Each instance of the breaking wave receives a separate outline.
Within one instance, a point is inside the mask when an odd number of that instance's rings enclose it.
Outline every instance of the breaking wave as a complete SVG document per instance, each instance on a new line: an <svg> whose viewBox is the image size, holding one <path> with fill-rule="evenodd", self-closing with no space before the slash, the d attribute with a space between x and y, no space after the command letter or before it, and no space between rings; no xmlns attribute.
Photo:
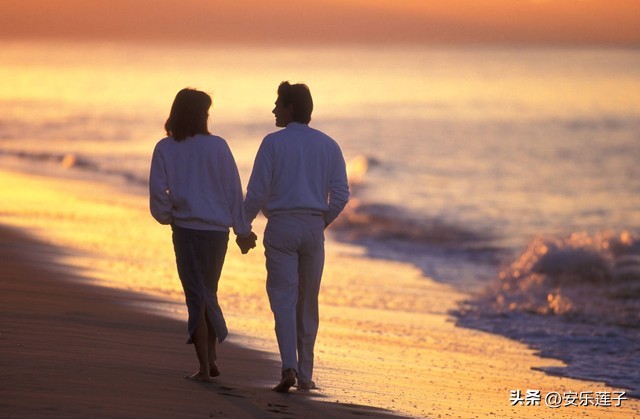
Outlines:
<svg viewBox="0 0 640 419"><path fill-rule="evenodd" d="M108 167L104 164L95 160L73 153L40 152L11 150L4 150L0 149L0 157L6 157L16 159L24 163L29 163L32 170L34 168L33 163L38 164L39 170L52 170L55 168L70 169L74 169L75 173L80 175L88 173L99 175L115 176L121 178L127 182L133 184L140 186L146 186L148 182L147 177L137 173L123 169L112 167Z"/></svg>
<svg viewBox="0 0 640 419"><path fill-rule="evenodd" d="M496 312L521 311L545 315L557 315L578 317L585 321L595 321L631 327L640 328L640 242L629 232L625 231L621 233L605 232L592 235L585 233L575 233L565 238L550 239L538 238L533 240L516 260L500 272L498 282L486 297Z"/></svg>
<svg viewBox="0 0 640 419"><path fill-rule="evenodd" d="M629 396L640 398L640 240L630 232L575 233L561 238L535 238L518 257L501 271L494 284L481 294L466 302L454 314L458 325L503 335L527 344L541 355L565 361L565 366L536 368L551 374L604 382L610 385L627 389Z"/></svg>
<svg viewBox="0 0 640 419"><path fill-rule="evenodd" d="M460 247L472 247L486 241L488 234L466 228L447 221L440 217L427 217L410 211L402 207L390 204L366 202L360 197L360 189L363 185L369 168L378 166L382 164L377 160L360 155L348 162L347 167L351 193L351 198L346 208L332 226L333 230L339 233L343 239L350 241L359 241L369 239L384 241L391 240L409 242L415 245L426 245Z"/></svg>

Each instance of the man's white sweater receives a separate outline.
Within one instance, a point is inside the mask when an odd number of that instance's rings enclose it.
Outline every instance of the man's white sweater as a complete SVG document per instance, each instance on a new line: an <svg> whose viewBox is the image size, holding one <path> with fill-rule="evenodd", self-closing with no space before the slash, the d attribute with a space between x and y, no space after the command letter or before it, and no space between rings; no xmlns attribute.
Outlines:
<svg viewBox="0 0 640 419"><path fill-rule="evenodd" d="M344 159L339 146L334 140L325 134L304 124L293 122L281 130L270 134L265 137L258 151L248 186L245 207L248 220L253 220L261 209L267 218L280 213L308 213L322 215L327 225L333 221L344 208L349 198L349 190Z"/></svg>

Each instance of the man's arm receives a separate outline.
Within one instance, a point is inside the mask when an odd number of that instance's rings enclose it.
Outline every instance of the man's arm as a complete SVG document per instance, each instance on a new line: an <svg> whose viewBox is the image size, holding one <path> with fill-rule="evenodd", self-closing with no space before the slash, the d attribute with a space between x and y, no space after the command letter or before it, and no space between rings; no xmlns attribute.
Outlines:
<svg viewBox="0 0 640 419"><path fill-rule="evenodd" d="M336 162L333 168L330 181L329 204L328 210L324 217L325 226L327 226L333 222L342 211L348 202L350 194L344 158L339 148L338 149L338 154L336 158Z"/></svg>
<svg viewBox="0 0 640 419"><path fill-rule="evenodd" d="M258 151L247 188L247 194L244 201L244 205L248 221L252 222L260 211L265 205L270 193L270 189L273 173L272 174L273 165L271 153L270 153L266 138L264 139Z"/></svg>

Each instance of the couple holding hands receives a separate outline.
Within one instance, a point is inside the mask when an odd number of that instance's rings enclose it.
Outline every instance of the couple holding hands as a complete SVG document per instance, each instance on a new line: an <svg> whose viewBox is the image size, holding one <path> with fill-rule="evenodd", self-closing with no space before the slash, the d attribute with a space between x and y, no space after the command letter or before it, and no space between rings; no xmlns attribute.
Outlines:
<svg viewBox="0 0 640 419"><path fill-rule="evenodd" d="M225 140L208 132L208 119L212 99L206 93L192 89L183 89L177 94L165 125L167 137L158 142L153 153L149 181L151 214L159 223L171 225L178 274L184 290L188 312L188 344L193 342L200 367L190 378L206 382L220 374L216 362L216 344L227 338L227 327L217 297L217 289L228 245L230 226L237 236L236 241L243 254L256 246L257 237L250 224L261 210L268 220L263 239L267 270L266 288L274 318L276 335L282 362L282 376L273 391L286 392L297 383L298 390L310 390L316 386L312 380L315 342L319 324L318 297L324 262L324 230L343 210L350 197L344 158L337 142L320 131L309 127L314 103L307 85L284 82L279 85L274 110L276 126L283 129L267 135L259 147L244 199L239 173L233 156Z"/></svg>

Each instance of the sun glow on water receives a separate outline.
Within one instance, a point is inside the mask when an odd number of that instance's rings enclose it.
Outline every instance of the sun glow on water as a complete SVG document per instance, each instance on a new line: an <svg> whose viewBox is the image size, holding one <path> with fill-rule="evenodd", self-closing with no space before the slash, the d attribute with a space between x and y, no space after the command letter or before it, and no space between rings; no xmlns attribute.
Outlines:
<svg viewBox="0 0 640 419"><path fill-rule="evenodd" d="M307 50L284 49L176 47L106 44L34 44L17 42L3 44L4 61L0 66L0 101L13 103L15 112L37 112L38 117L51 119L68 117L69 107L100 113L123 112L138 118L154 113L161 121L178 90L188 86L207 91L214 96L213 119L220 120L269 121L277 84L283 80L307 82L314 93L318 117L338 117L343 114L389 118L440 118L444 117L503 118L526 114L536 117L566 114L569 109L574 113L635 113L640 107L636 62L628 61L628 68L615 69L621 76L615 79L600 77L608 71L609 64L593 60L588 50L573 52L557 51L552 58L558 61L551 72L543 63L549 59L548 52L526 52L520 64L504 51L457 49L406 49L387 48L373 49L325 48Z"/></svg>
<svg viewBox="0 0 640 419"><path fill-rule="evenodd" d="M319 350L319 366L328 387L344 394L359 392L330 377L330 366L341 365L375 403L394 408L396 397L403 410L425 417L425 409L409 403L425 397L446 406L447 392L430 382L480 353L507 361L495 368L504 384L514 367L510 355L521 361L525 348L504 355L504 341L451 326L448 311L462 295L452 289L456 281L477 281L478 264L467 269L462 256L443 262L437 256L474 247L479 237L492 245L524 247L531 236L556 230L640 225L637 132L640 115L640 57L633 51L466 49L327 48L303 49L192 47L97 44L65 45L8 43L0 67L0 158L31 175L0 174L0 188L7 197L0 211L2 221L34 230L50 243L74 249L69 260L92 273L103 284L167 297L173 302L162 308L184 319L183 297L176 275L169 228L157 225L148 213L146 184L149 160L176 92L187 85L213 94L212 130L228 139L246 182L260 139L273 128L272 108L278 83L283 80L308 82L317 107L311 124L332 134L342 146L351 169L354 213L344 217L346 233L365 238L364 242L330 243L326 277L321 298L325 322ZM243 257L231 246L219 295L231 325L259 346L266 342L273 351L272 320L264 290L264 259L260 250ZM521 265L503 273L501 303L513 310L524 305L509 296L520 285L539 289L544 278ZM569 295L542 287L535 302L547 312L571 312ZM615 268L621 279L635 276L636 260L617 259ZM398 256L383 246L409 237L410 249ZM470 368L471 386L482 386L486 370ZM406 381L407 358L419 369L412 380ZM372 388L402 389L402 397L382 390L370 397ZM534 247L538 260L551 249L549 244ZM620 234L620 241L630 246L636 236ZM262 232L264 219L255 224Z"/></svg>

